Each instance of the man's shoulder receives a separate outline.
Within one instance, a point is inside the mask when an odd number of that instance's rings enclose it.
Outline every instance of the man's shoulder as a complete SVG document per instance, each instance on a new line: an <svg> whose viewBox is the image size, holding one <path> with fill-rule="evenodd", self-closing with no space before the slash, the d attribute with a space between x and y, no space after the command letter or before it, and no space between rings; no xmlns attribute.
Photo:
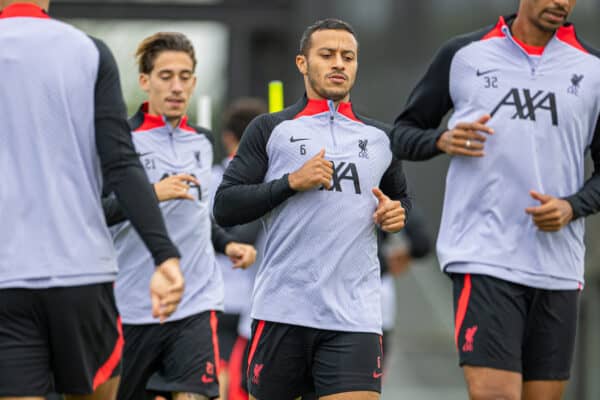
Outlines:
<svg viewBox="0 0 600 400"><path fill-rule="evenodd" d="M388 137L392 129L392 125L379 120L373 118L367 117L361 114L355 112L356 118L365 125L371 127L375 128L380 131L384 132Z"/></svg>
<svg viewBox="0 0 600 400"><path fill-rule="evenodd" d="M214 140L214 135L211 130L208 129L197 125L186 123L185 124L182 128L186 130L190 131L207 138L214 146L215 138Z"/></svg>
<svg viewBox="0 0 600 400"><path fill-rule="evenodd" d="M264 133L269 134L278 126L284 122L292 120L302 111L306 102L305 100L301 100L296 103L278 112L261 114L255 118L248 126L248 130L253 130L258 129Z"/></svg>
<svg viewBox="0 0 600 400"><path fill-rule="evenodd" d="M449 55L453 55L461 49L475 42L480 42L486 38L499 37L500 35L498 24L491 24L477 30L465 33L452 37L443 44L440 50L440 53Z"/></svg>

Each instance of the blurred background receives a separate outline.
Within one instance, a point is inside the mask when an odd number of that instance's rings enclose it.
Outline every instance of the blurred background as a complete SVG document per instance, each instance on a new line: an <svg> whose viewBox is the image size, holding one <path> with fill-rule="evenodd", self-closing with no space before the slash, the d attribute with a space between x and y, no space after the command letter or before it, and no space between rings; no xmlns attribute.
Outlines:
<svg viewBox="0 0 600 400"><path fill-rule="evenodd" d="M357 31L360 44L359 77L352 95L353 104L364 114L391 123L403 106L412 87L421 76L437 48L450 37L495 23L499 15L513 14L517 8L519 0L163 0L96 1L76 0L53 0L50 13L105 41L115 53L121 72L124 93L131 113L137 108L143 96L137 87L137 73L134 62L135 49L141 39L157 31L179 31L189 36L195 46L199 63L197 96L206 95L212 98L212 129L219 133L222 111L228 102L240 96L267 97L267 82L275 79L284 81L286 104L290 104L303 94L303 85L294 63L300 35L306 26L320 18L337 17L350 22ZM417 263L397 281L397 317L388 374L385 379L383 399L466 399L466 394L453 343L453 320L450 280L439 271L436 258L432 256ZM568 399L586 400L600 399L600 314L597 310L600 295L600 216L588 219L587 241L588 245L586 283L582 299L576 359ZM440 217L448 158L440 157L425 163L405 163L415 200L423 210L432 234L436 234ZM579 36L596 47L600 47L599 0L579 0L571 19L576 25ZM189 114L193 122L197 116L194 104ZM222 149L218 148L215 160L221 160Z"/></svg>

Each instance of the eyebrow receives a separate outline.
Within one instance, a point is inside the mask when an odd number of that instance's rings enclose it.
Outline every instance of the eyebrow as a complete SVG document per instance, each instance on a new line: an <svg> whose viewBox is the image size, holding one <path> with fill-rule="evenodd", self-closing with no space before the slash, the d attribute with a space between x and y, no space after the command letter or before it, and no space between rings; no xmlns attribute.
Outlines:
<svg viewBox="0 0 600 400"><path fill-rule="evenodd" d="M167 73L177 73L172 69L170 69L166 68L168 69L163 69L158 71L158 74ZM193 73L193 70L189 69L186 69L179 71L179 73Z"/></svg>
<svg viewBox="0 0 600 400"><path fill-rule="evenodd" d="M339 49L335 48L331 48L323 47L316 50L319 51L326 51L335 52ZM355 54L355 51L353 50L342 50L341 52L344 54L351 53L351 54Z"/></svg>

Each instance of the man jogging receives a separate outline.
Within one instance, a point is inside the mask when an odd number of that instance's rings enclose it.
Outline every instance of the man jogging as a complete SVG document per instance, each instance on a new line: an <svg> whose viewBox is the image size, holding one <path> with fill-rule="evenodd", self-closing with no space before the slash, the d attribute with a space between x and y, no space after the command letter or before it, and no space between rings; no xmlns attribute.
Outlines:
<svg viewBox="0 0 600 400"><path fill-rule="evenodd" d="M261 115L250 124L243 136L237 153L227 169L215 198L214 216L222 226L241 224L262 217L266 242L253 293L252 316L254 320L247 373L251 398L266 400L276 399L287 400L311 392L324 399L379 399L382 373L380 274L377 256L377 225L385 231L394 232L404 228L405 208L411 206L406 194L406 183L400 162L392 158L386 126L356 114L349 100L357 69L358 45L353 29L343 21L328 19L316 23L305 30L295 64L304 78L306 96L294 105L278 113Z"/></svg>
<svg viewBox="0 0 600 400"><path fill-rule="evenodd" d="M452 157L447 179L443 214L437 246L441 266L452 278L454 286L455 338L471 399L560 399L569 378L574 347L579 293L583 285L584 259L584 218L600 210L600 53L579 40L572 24L565 21L575 5L575 0L521 0L517 16L502 17L496 25L452 39L444 45L411 95L405 109L397 119L393 133L393 151L398 158L424 160L445 152ZM594 176L584 183L584 158L589 149L595 164ZM454 110L446 127L438 127L449 109Z"/></svg>
<svg viewBox="0 0 600 400"><path fill-rule="evenodd" d="M187 37L179 33L159 32L143 40L137 50L140 86L148 94L148 100L129 121L135 147L140 156L149 180L154 183L168 230L183 254L182 268L186 281L186 290L179 309L162 325L148 317L149 302L145 300L146 282L151 278L146 267L152 260L128 220L111 227L118 256L119 272L115 288L117 305L123 321L125 342L123 372L118 398L124 400L146 399L153 392L178 400L196 399L213 399L219 397L219 349L217 333L218 313L223 307L223 285L221 272L216 262L213 247L229 256L235 267L245 268L254 262L256 252L252 246L234 242L223 230L211 224L209 205L210 181L213 158L212 134L205 129L188 125L186 112L196 84L196 56L192 45ZM109 205L105 200L109 223L118 218L118 204Z"/></svg>
<svg viewBox="0 0 600 400"><path fill-rule="evenodd" d="M127 215L152 255L153 262L146 267L152 278L146 284L144 300L149 301L148 284L153 308L148 310L148 318L164 320L175 311L183 290L183 281L178 262L179 253L169 239L154 195L133 148L126 120L117 67L110 51L104 44L65 24L48 18L48 1L19 2L3 0L0 4L0 68L3 77L0 83L0 166L5 182L0 192L0 219L6 228L0 235L0 399L41 399L51 391L74 395L91 395L90 399L114 399L117 387L123 341L113 293L113 283L117 274L116 257L101 205L102 183L119 198Z"/></svg>

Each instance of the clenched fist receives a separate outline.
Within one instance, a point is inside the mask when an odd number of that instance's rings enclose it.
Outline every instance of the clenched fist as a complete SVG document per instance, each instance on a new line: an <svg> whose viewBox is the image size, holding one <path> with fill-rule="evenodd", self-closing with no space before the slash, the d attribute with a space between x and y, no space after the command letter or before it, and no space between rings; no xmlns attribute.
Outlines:
<svg viewBox="0 0 600 400"><path fill-rule="evenodd" d="M327 189L331 189L331 181L333 174L333 164L325 159L325 151L323 148L319 153L309 160L298 170L288 175L288 179L290 188L296 191L307 191L322 186Z"/></svg>

